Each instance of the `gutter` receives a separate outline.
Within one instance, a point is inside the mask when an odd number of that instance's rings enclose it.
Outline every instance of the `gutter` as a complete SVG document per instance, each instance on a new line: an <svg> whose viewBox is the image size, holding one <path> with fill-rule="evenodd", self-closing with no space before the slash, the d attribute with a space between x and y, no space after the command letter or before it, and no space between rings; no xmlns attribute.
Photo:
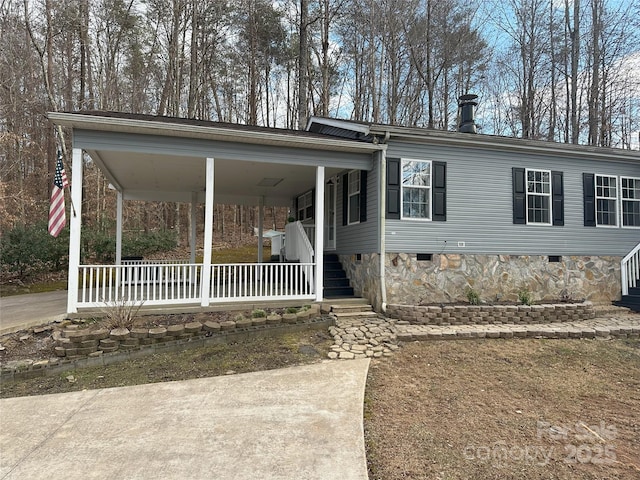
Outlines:
<svg viewBox="0 0 640 480"><path fill-rule="evenodd" d="M387 300L385 263L386 251L386 158L387 142L390 136L390 132L386 130L383 140L379 143L384 147L380 150L379 157L380 173L379 177L381 182L379 192L380 206L379 204L380 220L380 255L379 276L381 296L381 311L386 314Z"/></svg>
<svg viewBox="0 0 640 480"><path fill-rule="evenodd" d="M614 148L589 146L580 144L570 144L549 142L538 140L524 139L481 134L476 135L458 132L440 131L407 127L391 127L380 125L372 125L370 131L372 135L391 135L397 140L403 140L418 143L433 145L453 146L508 151L558 156L608 160L609 161L640 162L640 155L639 151Z"/></svg>

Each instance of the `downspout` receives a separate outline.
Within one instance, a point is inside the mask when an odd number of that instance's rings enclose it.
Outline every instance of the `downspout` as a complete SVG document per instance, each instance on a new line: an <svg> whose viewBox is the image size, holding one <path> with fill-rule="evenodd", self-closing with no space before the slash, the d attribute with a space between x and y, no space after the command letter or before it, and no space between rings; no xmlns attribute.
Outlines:
<svg viewBox="0 0 640 480"><path fill-rule="evenodd" d="M380 151L380 173L379 177L381 182L380 189L380 203L379 207L380 217L380 255L379 276L381 296L381 308L383 313L386 313L387 301L385 268L386 246L386 158L387 142L391 133L387 130L381 143L383 147Z"/></svg>

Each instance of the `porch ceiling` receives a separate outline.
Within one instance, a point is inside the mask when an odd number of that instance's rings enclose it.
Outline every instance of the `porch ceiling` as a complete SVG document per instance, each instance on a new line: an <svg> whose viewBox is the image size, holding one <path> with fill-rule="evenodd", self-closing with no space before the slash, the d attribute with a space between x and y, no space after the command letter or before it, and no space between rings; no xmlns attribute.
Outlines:
<svg viewBox="0 0 640 480"><path fill-rule="evenodd" d="M315 187L316 166L324 166L326 179L346 169L370 170L373 166L373 153L385 147L351 140L337 140L332 137L305 132L198 121L184 119L104 112L51 113L49 117L53 123L73 129L74 147L84 149L116 189L123 191L125 199L190 202L195 194L200 202L204 202L206 157L214 157L214 202L229 204L257 204L262 197L266 206L289 206L292 198Z"/></svg>
<svg viewBox="0 0 640 480"><path fill-rule="evenodd" d="M196 192L198 202L204 202L205 180L205 159L195 157L129 152L99 151L89 150L89 155L100 167L110 181L125 193L125 199L138 200L191 202L192 192ZM214 202L222 204L257 205L262 196L266 206L289 206L293 197L315 187L315 168L301 165L290 165L216 158L214 169ZM326 178L336 175L341 169L328 167L324 170ZM276 186L268 186L276 182Z"/></svg>

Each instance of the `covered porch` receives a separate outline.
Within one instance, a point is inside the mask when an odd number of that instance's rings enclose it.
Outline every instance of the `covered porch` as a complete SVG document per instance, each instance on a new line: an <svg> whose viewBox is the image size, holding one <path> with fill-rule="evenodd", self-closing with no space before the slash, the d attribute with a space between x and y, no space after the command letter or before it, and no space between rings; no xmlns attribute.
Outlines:
<svg viewBox="0 0 640 480"><path fill-rule="evenodd" d="M51 122L73 129L73 147L71 173L71 195L74 208L70 215L70 233L67 313L126 301L152 306L187 304L205 307L219 303L280 300L323 301L323 254L329 216L325 217L325 188L330 179L346 170L371 170L378 146L349 140L340 140L312 133L172 118L101 112L49 113ZM122 257L123 204L128 200L138 200L187 203L191 205L190 258L178 261L128 260ZM82 199L83 168L87 162L94 162L115 189L117 198L115 256L114 265L81 264ZM213 213L215 203L259 206L258 230L258 263L218 264L213 259ZM292 207L294 197L312 190L315 209L313 229L296 221L287 226L288 248L286 258L280 263L265 262L262 253L264 207L273 206ZM196 224L203 223L204 237L202 262L196 262ZM204 204L204 219L198 217L198 206Z"/></svg>

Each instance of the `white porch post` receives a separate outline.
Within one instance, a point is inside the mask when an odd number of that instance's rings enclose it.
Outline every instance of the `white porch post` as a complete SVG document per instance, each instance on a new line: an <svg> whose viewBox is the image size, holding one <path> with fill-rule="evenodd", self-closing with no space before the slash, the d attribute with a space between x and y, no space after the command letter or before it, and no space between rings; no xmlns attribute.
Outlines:
<svg viewBox="0 0 640 480"><path fill-rule="evenodd" d="M195 265L196 255L196 247L197 225L197 192L192 192L191 206L190 211L191 226L190 233L190 263Z"/></svg>
<svg viewBox="0 0 640 480"><path fill-rule="evenodd" d="M316 301L321 302L323 298L323 261L324 239L324 227L325 171L323 166L318 166L316 172L315 225L316 223L315 234L315 271L315 287Z"/></svg>
<svg viewBox="0 0 640 480"><path fill-rule="evenodd" d="M82 149L78 148L73 148L72 155L72 176L70 185L72 205L70 216L69 264L68 279L68 288L67 313L76 313L77 311L79 280L79 273L81 242L82 191L83 179L83 156Z"/></svg>
<svg viewBox="0 0 640 480"><path fill-rule="evenodd" d="M201 280L202 278L201 291L201 306L205 307L209 305L211 273L213 227L214 195L214 158L206 158L206 179L205 202L204 243L204 248Z"/></svg>
<svg viewBox="0 0 640 480"><path fill-rule="evenodd" d="M116 226L116 257L115 261L116 265L122 265L122 243L123 221L123 193L119 189L117 192L117 199Z"/></svg>
<svg viewBox="0 0 640 480"><path fill-rule="evenodd" d="M258 231L258 263L263 263L263 234L264 212L264 198L262 195L259 199L259 208Z"/></svg>

